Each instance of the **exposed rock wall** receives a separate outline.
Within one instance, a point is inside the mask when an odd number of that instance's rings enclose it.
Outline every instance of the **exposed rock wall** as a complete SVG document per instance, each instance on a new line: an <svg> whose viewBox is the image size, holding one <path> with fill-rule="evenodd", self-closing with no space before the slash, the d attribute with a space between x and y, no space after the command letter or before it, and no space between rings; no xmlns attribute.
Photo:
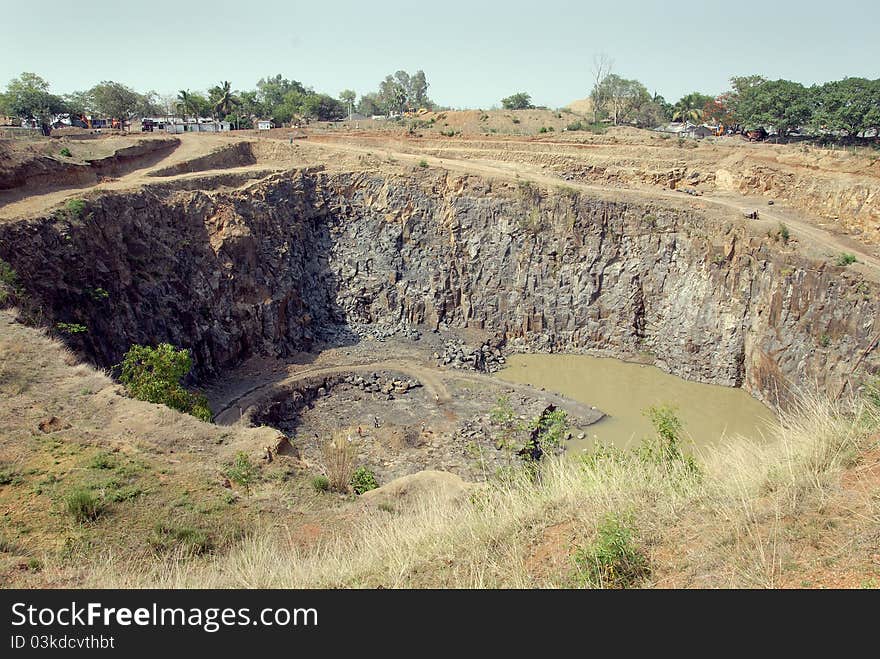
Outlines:
<svg viewBox="0 0 880 659"><path fill-rule="evenodd" d="M694 213L641 203L602 201L573 193L549 195L535 189L420 172L412 178L302 172L274 176L243 191L220 193L148 191L99 197L79 219L66 215L0 226L0 256L13 264L48 323L79 322L89 328L69 341L101 365L116 364L130 344L166 341L192 348L200 375L215 374L254 353L284 355L310 346L321 333L344 341L346 335L328 330L342 326L418 324L485 329L531 349L600 351L610 355L651 357L663 368L689 379L743 387L772 404L784 395L785 383L825 387L835 392L880 328L877 288L842 268L802 260L778 241L746 236L742 228L719 226ZM874 350L862 362L863 369L880 369L880 357Z"/></svg>

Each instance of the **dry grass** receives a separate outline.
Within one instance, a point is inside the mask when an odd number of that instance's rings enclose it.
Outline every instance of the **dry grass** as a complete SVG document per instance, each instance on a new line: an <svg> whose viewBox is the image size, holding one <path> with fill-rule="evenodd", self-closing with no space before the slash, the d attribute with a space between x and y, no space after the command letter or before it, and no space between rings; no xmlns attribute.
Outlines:
<svg viewBox="0 0 880 659"><path fill-rule="evenodd" d="M356 447L349 432L343 431L335 434L333 438L322 445L322 453L324 460L324 467L331 489L337 492L348 492L350 488L350 483L354 468L354 463L357 453Z"/></svg>
<svg viewBox="0 0 880 659"><path fill-rule="evenodd" d="M781 520L832 496L842 470L851 464L880 422L877 412L854 400L842 406L814 397L780 421L769 444L738 438L703 458L701 476L692 477L679 470L618 455L603 458L591 466L570 459L545 463L536 480L523 473L476 494L468 505L447 504L426 500L411 513L366 512L354 531L332 537L308 550L299 549L286 531L257 530L227 554L206 559L131 567L112 560L95 568L88 578L89 585L115 587L460 587L562 587L577 584L571 559L549 572L534 568L532 550L544 530L564 522L572 531L571 545L557 547L566 557L592 539L598 524L609 516L625 515L632 520L639 544L657 559L664 548L681 554L681 542L693 550L675 569L696 575L692 584L722 586L777 586L787 553L780 540ZM645 585L664 585L663 569Z"/></svg>

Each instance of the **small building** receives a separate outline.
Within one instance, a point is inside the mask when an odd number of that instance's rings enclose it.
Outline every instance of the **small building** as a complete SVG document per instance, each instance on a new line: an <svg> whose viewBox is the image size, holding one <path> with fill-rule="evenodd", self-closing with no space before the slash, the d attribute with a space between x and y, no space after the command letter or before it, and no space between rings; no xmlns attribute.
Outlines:
<svg viewBox="0 0 880 659"><path fill-rule="evenodd" d="M255 121L255 125L257 130L270 130L275 127L273 121L266 119L260 119Z"/></svg>
<svg viewBox="0 0 880 659"><path fill-rule="evenodd" d="M176 119L165 122L164 127L165 132L175 134L191 132L226 132L231 130L231 122L200 118L198 120L186 119L188 120Z"/></svg>

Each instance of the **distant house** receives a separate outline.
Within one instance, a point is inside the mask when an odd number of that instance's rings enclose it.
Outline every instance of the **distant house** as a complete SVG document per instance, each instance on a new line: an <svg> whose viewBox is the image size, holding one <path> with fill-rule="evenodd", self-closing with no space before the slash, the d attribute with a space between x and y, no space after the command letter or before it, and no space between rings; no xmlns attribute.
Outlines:
<svg viewBox="0 0 880 659"><path fill-rule="evenodd" d="M258 119L255 123L257 130L270 130L274 128L274 124L271 120L263 119Z"/></svg>

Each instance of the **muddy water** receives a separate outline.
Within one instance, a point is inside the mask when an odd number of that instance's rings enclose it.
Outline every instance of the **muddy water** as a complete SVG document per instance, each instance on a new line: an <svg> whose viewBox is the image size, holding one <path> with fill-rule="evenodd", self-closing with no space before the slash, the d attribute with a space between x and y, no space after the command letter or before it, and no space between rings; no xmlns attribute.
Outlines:
<svg viewBox="0 0 880 659"><path fill-rule="evenodd" d="M668 374L655 367L581 355L543 354L511 355L507 362L509 366L497 374L500 379L541 387L597 407L606 413L607 417L586 429L587 438L569 442L570 451L588 448L597 440L621 447L633 446L652 433L650 422L642 412L651 405L668 404L676 407L686 433L694 443L695 449L719 443L722 439L742 435L759 439L774 416L770 410L740 389L691 382Z"/></svg>

